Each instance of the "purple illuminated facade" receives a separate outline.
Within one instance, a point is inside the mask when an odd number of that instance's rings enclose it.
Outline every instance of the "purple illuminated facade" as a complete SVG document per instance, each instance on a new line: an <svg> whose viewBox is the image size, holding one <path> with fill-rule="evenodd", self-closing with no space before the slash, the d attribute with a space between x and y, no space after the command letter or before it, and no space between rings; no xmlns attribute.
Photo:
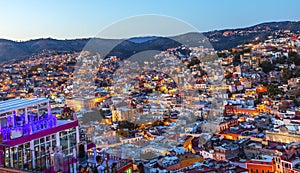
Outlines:
<svg viewBox="0 0 300 173"><path fill-rule="evenodd" d="M75 115L74 115L72 120L58 120L51 112L51 108L48 99L44 98L35 98L33 99L13 99L1 102L0 103L0 128L2 145L7 146L0 151L6 156L4 158L0 158L1 164L10 167L21 167L15 163L18 163L21 159L22 165L20 166L24 167L28 166L28 169L33 169L39 165L39 160L45 157L39 153L53 153L53 147L58 146L62 147L65 156L72 155L79 144L79 131L78 122ZM51 161L47 161L46 167L51 167Z"/></svg>
<svg viewBox="0 0 300 173"><path fill-rule="evenodd" d="M2 140L4 141L8 141L16 138L21 137L27 136L35 133L41 131L45 130L50 129L56 126L56 117L50 114L51 115L43 115L38 118L36 118L32 115L30 114L26 115L28 116L28 120L26 123L25 118L26 114L22 114L21 116L20 114L20 120L17 122L12 123L12 121L15 121L15 115L8 117L7 124L7 126L1 127Z"/></svg>

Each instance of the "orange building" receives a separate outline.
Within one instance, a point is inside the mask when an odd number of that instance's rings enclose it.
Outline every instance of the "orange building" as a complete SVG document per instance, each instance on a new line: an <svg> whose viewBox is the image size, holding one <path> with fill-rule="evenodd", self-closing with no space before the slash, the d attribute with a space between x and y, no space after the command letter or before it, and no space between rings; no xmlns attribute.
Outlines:
<svg viewBox="0 0 300 173"><path fill-rule="evenodd" d="M258 93L262 93L267 92L267 88L262 85L260 85L258 86L260 87L256 88L256 92Z"/></svg>
<svg viewBox="0 0 300 173"><path fill-rule="evenodd" d="M238 105L226 105L224 111L223 115L226 116L233 114L242 114L257 115L258 113L257 109L253 108L254 109L244 108L238 108Z"/></svg>
<svg viewBox="0 0 300 173"><path fill-rule="evenodd" d="M230 140L235 140L239 139L238 136L239 138L239 134L231 133L225 133L220 135L225 139Z"/></svg>
<svg viewBox="0 0 300 173"><path fill-rule="evenodd" d="M257 115L261 112L266 112L271 113L269 112L273 111L264 104L260 104L255 108L238 108L238 106L236 105L226 105L224 110L224 114L222 115L227 116L233 114L246 114L253 115L251 116Z"/></svg>
<svg viewBox="0 0 300 173"><path fill-rule="evenodd" d="M273 157L269 156L265 157L267 158L259 159L255 159L247 160L246 163L246 168L248 169L249 173L272 173L276 171L276 165Z"/></svg>
<svg viewBox="0 0 300 173"><path fill-rule="evenodd" d="M236 113L247 114L254 116L252 115L258 115L258 113L257 109L250 109L242 108L238 108L235 110Z"/></svg>

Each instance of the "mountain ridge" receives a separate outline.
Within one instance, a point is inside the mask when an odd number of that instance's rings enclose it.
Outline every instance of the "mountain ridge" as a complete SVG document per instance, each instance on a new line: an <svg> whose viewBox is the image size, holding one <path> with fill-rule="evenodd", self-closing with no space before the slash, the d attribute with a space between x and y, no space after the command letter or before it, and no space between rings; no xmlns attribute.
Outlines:
<svg viewBox="0 0 300 173"><path fill-rule="evenodd" d="M125 43L125 39L114 39L92 38L68 39L63 40L50 38L44 38L34 39L26 41L14 41L0 38L0 62L4 62L8 61L12 59L16 59L30 56L33 54L38 53L44 50L67 51L81 51L86 45L90 40L94 39L98 41L100 45L104 46L108 45L112 45L117 42L125 44L123 45L118 45L119 49L113 49L113 52L109 52L109 55L114 55L115 52L119 57L122 51L129 52L131 51L134 52L135 47L140 46L138 49L143 51L143 47L147 42L147 48L154 48L160 50L162 49L156 47L167 48L171 47L179 44L163 38L167 38L168 37L150 36L145 37L137 37L129 38ZM243 28L229 29L215 30L202 33L205 37L207 37L211 45L217 50L229 49L234 47L247 41L252 40L257 37L264 39L270 34L279 30L291 30L291 32L300 33L300 21L281 21L279 22L266 22ZM188 36L190 33L186 33L175 37L181 37ZM143 45L142 48L139 44Z"/></svg>

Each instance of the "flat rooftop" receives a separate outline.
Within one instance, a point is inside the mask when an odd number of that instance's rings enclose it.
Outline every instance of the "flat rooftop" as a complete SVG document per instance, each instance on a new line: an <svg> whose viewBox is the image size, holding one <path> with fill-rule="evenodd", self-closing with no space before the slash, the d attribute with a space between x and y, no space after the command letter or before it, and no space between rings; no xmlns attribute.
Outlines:
<svg viewBox="0 0 300 173"><path fill-rule="evenodd" d="M49 102L47 98L28 98L22 99L18 98L16 99L11 99L4 101L0 102L0 114L4 113L18 109L20 109L32 106L37 104Z"/></svg>

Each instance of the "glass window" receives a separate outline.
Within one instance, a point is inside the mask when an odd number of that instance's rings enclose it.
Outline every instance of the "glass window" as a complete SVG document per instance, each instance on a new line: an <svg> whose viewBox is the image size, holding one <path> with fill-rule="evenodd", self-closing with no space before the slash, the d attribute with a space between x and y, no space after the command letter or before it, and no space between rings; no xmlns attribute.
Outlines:
<svg viewBox="0 0 300 173"><path fill-rule="evenodd" d="M71 128L70 130L69 128L69 133L76 132L76 128Z"/></svg>
<svg viewBox="0 0 300 173"><path fill-rule="evenodd" d="M77 145L76 144L76 133L72 133L72 135L71 133L69 137L70 143L70 147Z"/></svg>
<svg viewBox="0 0 300 173"><path fill-rule="evenodd" d="M41 150L39 150L45 152L46 148L45 150L45 144L41 144L40 146Z"/></svg>
<svg viewBox="0 0 300 173"><path fill-rule="evenodd" d="M2 127L6 127L7 126L7 122L6 118L0 118L0 126Z"/></svg>
<svg viewBox="0 0 300 173"><path fill-rule="evenodd" d="M63 136L60 140L60 143L62 147L63 151L64 150L68 148L68 136L67 135Z"/></svg>
<svg viewBox="0 0 300 173"><path fill-rule="evenodd" d="M34 141L34 145L39 145L39 139L35 140Z"/></svg>
<svg viewBox="0 0 300 173"><path fill-rule="evenodd" d="M65 133L66 132L62 131L60 132L59 133L60 138L61 137L65 135Z"/></svg>
<svg viewBox="0 0 300 173"><path fill-rule="evenodd" d="M132 168L128 168L126 171L126 173L132 173Z"/></svg>
<svg viewBox="0 0 300 173"><path fill-rule="evenodd" d="M25 144L25 148L30 148L30 143L28 142L26 143Z"/></svg>
<svg viewBox="0 0 300 173"><path fill-rule="evenodd" d="M52 140L51 144L52 142L52 147L53 147L57 146L56 141L57 140Z"/></svg>

